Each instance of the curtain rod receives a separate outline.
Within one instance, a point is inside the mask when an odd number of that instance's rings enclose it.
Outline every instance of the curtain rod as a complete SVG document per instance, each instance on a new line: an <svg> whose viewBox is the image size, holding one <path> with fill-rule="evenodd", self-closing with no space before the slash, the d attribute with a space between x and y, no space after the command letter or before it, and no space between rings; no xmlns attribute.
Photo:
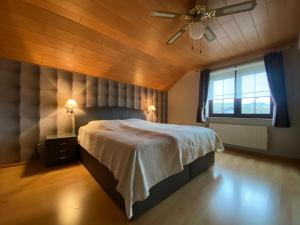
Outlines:
<svg viewBox="0 0 300 225"><path fill-rule="evenodd" d="M221 69L222 68L237 65L235 64L239 64L254 61L260 59L265 55L269 53L277 51L282 51L291 48L293 48L297 41L293 40L295 41L290 42L289 44L281 45L280 46L266 49L263 49L259 51L232 58L231 58L227 60L215 63L212 63L202 67L202 69L207 68L208 68L211 70Z"/></svg>

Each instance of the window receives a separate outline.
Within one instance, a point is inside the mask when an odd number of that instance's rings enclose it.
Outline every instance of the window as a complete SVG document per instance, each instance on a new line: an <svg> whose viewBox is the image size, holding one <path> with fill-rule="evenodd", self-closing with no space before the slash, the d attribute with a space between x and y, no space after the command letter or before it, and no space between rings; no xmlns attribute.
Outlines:
<svg viewBox="0 0 300 225"><path fill-rule="evenodd" d="M209 117L238 117L267 118L271 118L273 106L272 102L266 73L263 61L256 62L223 69L211 72L208 96Z"/></svg>

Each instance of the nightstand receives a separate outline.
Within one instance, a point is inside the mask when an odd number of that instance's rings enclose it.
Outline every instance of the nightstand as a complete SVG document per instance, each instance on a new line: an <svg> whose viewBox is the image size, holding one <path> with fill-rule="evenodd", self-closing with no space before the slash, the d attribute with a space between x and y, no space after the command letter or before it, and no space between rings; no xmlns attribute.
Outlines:
<svg viewBox="0 0 300 225"><path fill-rule="evenodd" d="M45 141L45 158L46 166L52 166L74 161L78 160L78 147L77 136L72 134L67 134L63 135L56 135L46 136Z"/></svg>

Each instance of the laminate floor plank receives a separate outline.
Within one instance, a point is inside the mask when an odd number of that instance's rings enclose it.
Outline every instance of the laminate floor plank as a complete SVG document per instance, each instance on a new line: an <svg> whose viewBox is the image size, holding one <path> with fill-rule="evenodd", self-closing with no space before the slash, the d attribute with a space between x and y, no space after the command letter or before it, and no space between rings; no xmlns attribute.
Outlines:
<svg viewBox="0 0 300 225"><path fill-rule="evenodd" d="M215 225L295 225L300 224L300 168L293 164L230 151L216 154L216 162L214 166L194 179L168 198L134 221L130 222L84 167L79 163L71 164L49 169L44 168L40 163L36 162L0 169L0 225L7 225L97 225L138 224L149 225L155 224L164 225L194 225L198 224Z"/></svg>

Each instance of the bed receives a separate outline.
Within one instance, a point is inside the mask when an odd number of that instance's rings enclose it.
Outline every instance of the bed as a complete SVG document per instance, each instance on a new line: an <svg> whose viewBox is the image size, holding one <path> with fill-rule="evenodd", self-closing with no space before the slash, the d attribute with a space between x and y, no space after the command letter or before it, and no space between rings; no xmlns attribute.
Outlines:
<svg viewBox="0 0 300 225"><path fill-rule="evenodd" d="M211 129L174 125L169 125L153 123L144 120L145 116L143 111L123 108L90 108L85 114L78 116L77 122L78 126L78 138L80 146L80 155L81 161L94 177L97 181L125 213L129 219L135 219L181 187L202 172L214 164L214 151L223 147L217 135Z"/></svg>

